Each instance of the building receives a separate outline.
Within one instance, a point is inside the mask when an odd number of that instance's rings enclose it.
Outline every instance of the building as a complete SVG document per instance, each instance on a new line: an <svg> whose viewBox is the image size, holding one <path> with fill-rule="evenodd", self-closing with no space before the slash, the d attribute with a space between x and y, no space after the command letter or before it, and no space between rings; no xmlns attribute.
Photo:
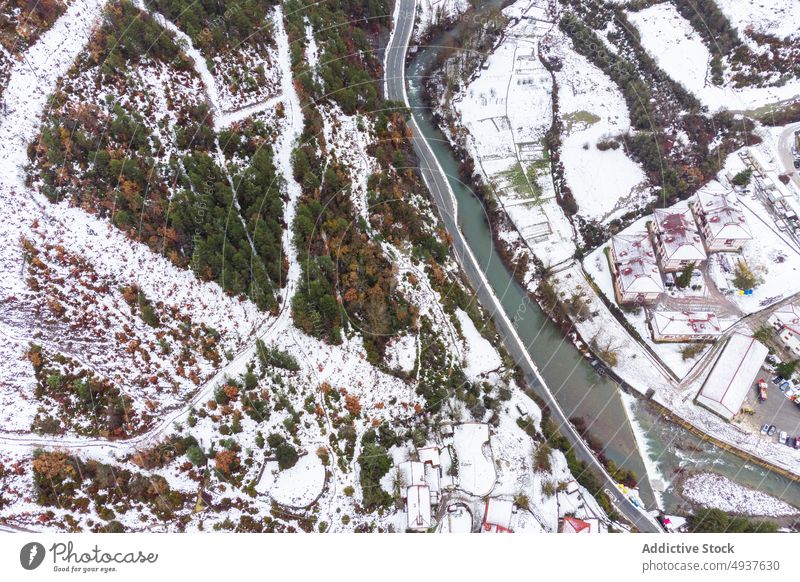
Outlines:
<svg viewBox="0 0 800 582"><path fill-rule="evenodd" d="M488 498L486 501L483 521L482 526L482 531L488 533L512 533L511 524L514 510L512 501L493 498Z"/></svg>
<svg viewBox="0 0 800 582"><path fill-rule="evenodd" d="M740 411L742 404L756 377L768 353L768 349L752 337L735 332L729 339L697 397L696 402L727 420L731 419Z"/></svg>
<svg viewBox="0 0 800 582"><path fill-rule="evenodd" d="M591 524L586 521L569 516L564 516L559 522L559 526L558 533L592 533Z"/></svg>
<svg viewBox="0 0 800 582"><path fill-rule="evenodd" d="M759 175L762 176L771 171L773 164L767 160L765 156L762 152L755 148L749 147L745 152L746 160L749 164L754 172Z"/></svg>
<svg viewBox="0 0 800 582"><path fill-rule="evenodd" d="M659 342L706 342L715 341L722 333L721 326L716 315L711 312L665 311L653 311L650 315L649 323L654 341Z"/></svg>
<svg viewBox="0 0 800 582"><path fill-rule="evenodd" d="M787 349L796 355L800 357L800 307L793 305L787 305L774 311L769 318L767 322L776 329L781 341Z"/></svg>
<svg viewBox="0 0 800 582"><path fill-rule="evenodd" d="M691 208L704 239L706 251L710 253L715 252L738 252L753 237L740 205L733 195L725 190L718 182L712 182L697 193L697 199Z"/></svg>
<svg viewBox="0 0 800 582"><path fill-rule="evenodd" d="M418 449L419 462L437 468L440 466L440 451L438 447L432 446Z"/></svg>
<svg viewBox="0 0 800 582"><path fill-rule="evenodd" d="M407 529L411 531L426 531L430 528L432 523L431 516L431 498L429 488L423 485L416 485L407 488L405 504L407 519Z"/></svg>
<svg viewBox="0 0 800 582"><path fill-rule="evenodd" d="M406 461L399 464L398 469L400 473L402 483L407 487L423 485L427 485L425 478L425 466L422 462L412 461Z"/></svg>
<svg viewBox="0 0 800 582"><path fill-rule="evenodd" d="M618 303L623 304L638 303L650 303L656 300L660 294L664 292L664 284L656 260L654 249L647 232L624 234L612 236L610 256L614 283L614 289Z"/></svg>
<svg viewBox="0 0 800 582"><path fill-rule="evenodd" d="M654 211L653 231L655 240L655 247L661 268L665 271L678 271L683 269L691 263L697 264L706 260L707 256L691 210L687 205L680 204L668 209L658 209Z"/></svg>

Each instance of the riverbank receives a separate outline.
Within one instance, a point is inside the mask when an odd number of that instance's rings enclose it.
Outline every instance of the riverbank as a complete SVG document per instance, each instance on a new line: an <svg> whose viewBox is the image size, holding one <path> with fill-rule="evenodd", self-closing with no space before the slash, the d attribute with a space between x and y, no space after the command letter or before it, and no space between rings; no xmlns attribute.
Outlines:
<svg viewBox="0 0 800 582"><path fill-rule="evenodd" d="M491 235L494 246L506 269L534 303L540 307L548 319L553 322L564 340L576 347L583 358L625 390L639 396L652 394L651 390L638 385L652 383L652 368L634 384L630 384L606 362L601 363L608 355L601 345L594 345L590 337L584 337L576 324L580 317L570 313L572 306L562 298L552 284L552 276L578 263L571 261L546 268L528 246L523 236L510 219L501 199L476 171L475 163L466 144L467 139L452 108L443 106L446 101L439 92L446 84L434 68L431 74L418 75L426 82L420 83L425 104L435 124L441 131L459 163L458 178L482 204L483 216ZM794 481L798 478L790 471L756 455L707 434L699 427L668 408L663 403L657 402L653 406L660 406L661 416L688 430L702 440L769 470L778 476ZM479 64L475 70L467 72L467 77L471 79L482 70ZM642 363L647 363L647 358L642 356ZM442 68L443 62L433 63ZM665 384L670 382L669 377L665 377Z"/></svg>

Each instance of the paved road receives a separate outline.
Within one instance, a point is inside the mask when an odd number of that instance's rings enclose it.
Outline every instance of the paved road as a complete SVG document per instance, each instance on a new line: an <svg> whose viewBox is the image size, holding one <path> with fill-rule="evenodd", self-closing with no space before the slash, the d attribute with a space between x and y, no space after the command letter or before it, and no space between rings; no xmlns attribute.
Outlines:
<svg viewBox="0 0 800 582"><path fill-rule="evenodd" d="M527 382L544 399L559 430L572 444L578 458L586 463L602 478L604 487L618 510L640 531L653 533L664 531L653 517L639 510L618 490L614 481L575 430L548 388L482 271L458 227L456 217L456 202L449 183L430 146L423 136L412 113L410 124L414 148L419 160L421 173L435 201L448 232L451 236L455 253L481 303L490 313L508 351L523 371ZM394 23L394 31L386 51L385 66L385 83L388 98L409 105L405 85L405 58L414 23L416 0L397 0Z"/></svg>
<svg viewBox="0 0 800 582"><path fill-rule="evenodd" d="M784 168L785 172L789 173L796 187L800 190L800 172L794 169L792 147L794 144L794 132L800 129L800 123L796 123L788 126L780 135L778 141L778 148L779 158Z"/></svg>

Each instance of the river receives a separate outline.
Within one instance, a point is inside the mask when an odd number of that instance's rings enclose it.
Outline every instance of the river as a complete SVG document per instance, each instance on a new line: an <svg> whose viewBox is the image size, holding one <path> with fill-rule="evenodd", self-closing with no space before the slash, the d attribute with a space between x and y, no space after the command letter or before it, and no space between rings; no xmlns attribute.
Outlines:
<svg viewBox="0 0 800 582"><path fill-rule="evenodd" d="M623 402L620 388L614 381L598 373L545 315L537 304L531 301L497 253L484 208L469 186L459 180L458 164L449 145L433 122L421 94L421 81L435 61L441 47L459 34L461 26L457 25L419 49L409 63L407 69L409 101L422 134L426 137L450 182L458 204L458 222L465 238L507 314L514 321L519 334L549 387L568 416L585 425L586 435L592 442L601 443L604 455L622 467L633 470L640 479L640 494L647 507L654 508L657 496L668 513L685 510L687 505L670 483L690 470L713 470L743 485L756 488L800 507L800 484L746 462L734 455L702 441L681 427L658 416L646 405L638 401L629 402L629 412ZM473 17L501 3L495 0L479 7Z"/></svg>

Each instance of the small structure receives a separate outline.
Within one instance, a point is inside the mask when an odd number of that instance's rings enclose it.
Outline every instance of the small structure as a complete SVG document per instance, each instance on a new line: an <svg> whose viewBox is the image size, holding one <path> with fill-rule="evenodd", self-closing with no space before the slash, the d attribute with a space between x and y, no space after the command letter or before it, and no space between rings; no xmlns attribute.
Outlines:
<svg viewBox="0 0 800 582"><path fill-rule="evenodd" d="M425 468L423 462L411 461L406 461L399 464L398 468L401 476L401 481L405 486L409 487L421 485L426 485L425 474Z"/></svg>
<svg viewBox="0 0 800 582"><path fill-rule="evenodd" d="M722 333L721 326L716 315L712 312L666 311L653 311L650 316L649 323L654 341L659 342L706 342L715 341Z"/></svg>
<svg viewBox="0 0 800 582"><path fill-rule="evenodd" d="M750 147L745 150L744 154L752 169L759 175L764 175L772 169L772 165L766 158L762 152L755 148Z"/></svg>
<svg viewBox="0 0 800 582"><path fill-rule="evenodd" d="M424 464L430 464L432 467L437 468L440 466L440 455L439 448L435 446L419 448L418 451L419 461Z"/></svg>
<svg viewBox="0 0 800 582"><path fill-rule="evenodd" d="M786 348L796 355L800 357L800 308L795 305L786 305L773 312L768 319L768 323L775 328L782 342Z"/></svg>
<svg viewBox="0 0 800 582"><path fill-rule="evenodd" d="M509 500L505 500L494 498L488 498L486 502L482 527L482 531L488 533L512 533L511 522L513 514L513 502Z"/></svg>
<svg viewBox="0 0 800 582"><path fill-rule="evenodd" d="M750 336L735 332L729 339L697 397L696 402L727 420L731 419L740 411L742 404L756 377L768 353L768 348Z"/></svg>
<svg viewBox="0 0 800 582"><path fill-rule="evenodd" d="M689 206L681 204L668 209L658 209L654 211L653 231L655 238L655 246L661 268L665 271L678 271L683 269L691 263L699 263L706 260L707 256Z"/></svg>
<svg viewBox="0 0 800 582"><path fill-rule="evenodd" d="M558 533L592 533L591 525L589 522L569 516L564 516L559 522L559 526Z"/></svg>
<svg viewBox="0 0 800 582"><path fill-rule="evenodd" d="M623 304L635 303L639 304L654 302L664 291L664 286L656 260L654 248L646 232L640 232L613 236L611 243L611 263L614 282L614 289L618 303Z"/></svg>
<svg viewBox="0 0 800 582"><path fill-rule="evenodd" d="M429 487L422 485L408 487L405 506L407 517L407 529L411 531L427 531L431 526L431 503Z"/></svg>
<svg viewBox="0 0 800 582"><path fill-rule="evenodd" d="M691 208L704 239L707 252L738 252L753 237L742 210L737 200L717 182L712 182L697 192L697 200Z"/></svg>

